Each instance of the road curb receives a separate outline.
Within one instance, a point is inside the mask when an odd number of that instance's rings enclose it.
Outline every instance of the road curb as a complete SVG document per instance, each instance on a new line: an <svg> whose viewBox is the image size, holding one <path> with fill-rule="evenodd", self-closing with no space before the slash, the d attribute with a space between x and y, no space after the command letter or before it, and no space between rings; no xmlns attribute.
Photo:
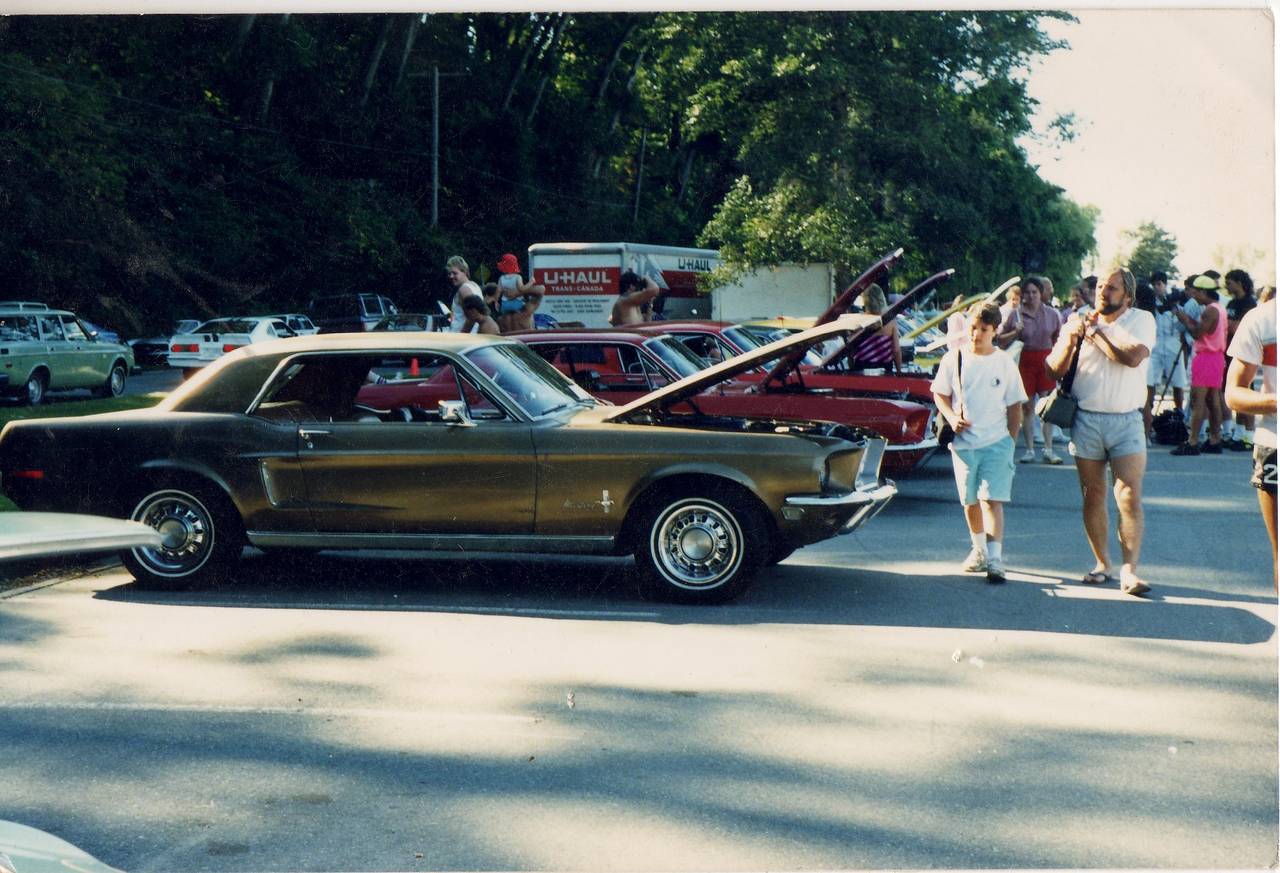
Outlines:
<svg viewBox="0 0 1280 873"><path fill-rule="evenodd" d="M9 567L0 567L0 601L13 598L67 581L71 581L98 572L120 566L120 560L113 556L99 558L71 558L53 562L45 561L29 561L17 562Z"/></svg>

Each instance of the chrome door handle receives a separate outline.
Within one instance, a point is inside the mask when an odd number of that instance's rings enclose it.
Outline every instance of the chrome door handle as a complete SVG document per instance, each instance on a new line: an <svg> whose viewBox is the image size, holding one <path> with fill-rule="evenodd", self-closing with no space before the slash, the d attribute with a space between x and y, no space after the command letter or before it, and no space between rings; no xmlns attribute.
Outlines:
<svg viewBox="0 0 1280 873"><path fill-rule="evenodd" d="M313 437L319 435L329 435L331 432L327 430L300 428L299 435L306 444L306 448L314 449Z"/></svg>

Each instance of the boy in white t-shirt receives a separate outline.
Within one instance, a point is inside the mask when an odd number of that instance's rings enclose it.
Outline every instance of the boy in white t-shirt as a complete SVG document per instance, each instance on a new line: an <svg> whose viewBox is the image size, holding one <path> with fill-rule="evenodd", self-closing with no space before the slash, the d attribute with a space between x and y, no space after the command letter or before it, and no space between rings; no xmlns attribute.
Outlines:
<svg viewBox="0 0 1280 873"><path fill-rule="evenodd" d="M1001 322L1000 309L993 304L977 304L969 310L968 345L946 353L930 386L939 412L952 426L957 434L951 446L954 472L973 548L961 568L966 572L986 572L988 582L999 583L1006 581L1002 550L1004 519L1002 505L1010 500L1014 469L1014 437L1021 425L1023 403L1028 399L1014 358L993 344Z"/></svg>

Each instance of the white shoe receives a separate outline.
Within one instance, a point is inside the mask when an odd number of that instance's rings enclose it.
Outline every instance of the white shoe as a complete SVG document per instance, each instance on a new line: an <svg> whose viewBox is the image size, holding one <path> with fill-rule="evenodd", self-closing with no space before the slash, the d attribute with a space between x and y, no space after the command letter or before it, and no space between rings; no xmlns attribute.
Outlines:
<svg viewBox="0 0 1280 873"><path fill-rule="evenodd" d="M1002 558L995 558L993 557L988 559L986 569L987 581L991 583L1002 583L1006 581L1005 574L1005 570Z"/></svg>
<svg viewBox="0 0 1280 873"><path fill-rule="evenodd" d="M1027 449L1020 459L1020 463L1033 463L1036 459L1036 452L1032 449Z"/></svg>
<svg viewBox="0 0 1280 873"><path fill-rule="evenodd" d="M1063 463L1063 459L1051 450L1045 453L1044 458L1044 462L1050 465L1060 465Z"/></svg>
<svg viewBox="0 0 1280 873"><path fill-rule="evenodd" d="M968 573L984 572L988 566L988 559L986 553L975 548L973 548L962 565L962 571Z"/></svg>

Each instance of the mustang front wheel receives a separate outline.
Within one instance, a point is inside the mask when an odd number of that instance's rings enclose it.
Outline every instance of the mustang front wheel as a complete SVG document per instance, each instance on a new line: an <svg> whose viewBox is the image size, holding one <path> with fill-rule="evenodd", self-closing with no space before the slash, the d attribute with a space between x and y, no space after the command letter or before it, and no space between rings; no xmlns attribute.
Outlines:
<svg viewBox="0 0 1280 873"><path fill-rule="evenodd" d="M686 497L660 502L649 516L645 526L646 538L636 549L636 559L646 586L652 594L665 599L694 603L722 602L736 596L759 568L769 548L767 533L756 512L724 498Z"/></svg>
<svg viewBox="0 0 1280 873"><path fill-rule="evenodd" d="M130 517L161 532L164 541L157 547L135 548L122 554L122 561L141 587L180 588L218 579L240 555L242 543L242 534L234 508L223 498L183 488L164 488L147 494L140 499Z"/></svg>

